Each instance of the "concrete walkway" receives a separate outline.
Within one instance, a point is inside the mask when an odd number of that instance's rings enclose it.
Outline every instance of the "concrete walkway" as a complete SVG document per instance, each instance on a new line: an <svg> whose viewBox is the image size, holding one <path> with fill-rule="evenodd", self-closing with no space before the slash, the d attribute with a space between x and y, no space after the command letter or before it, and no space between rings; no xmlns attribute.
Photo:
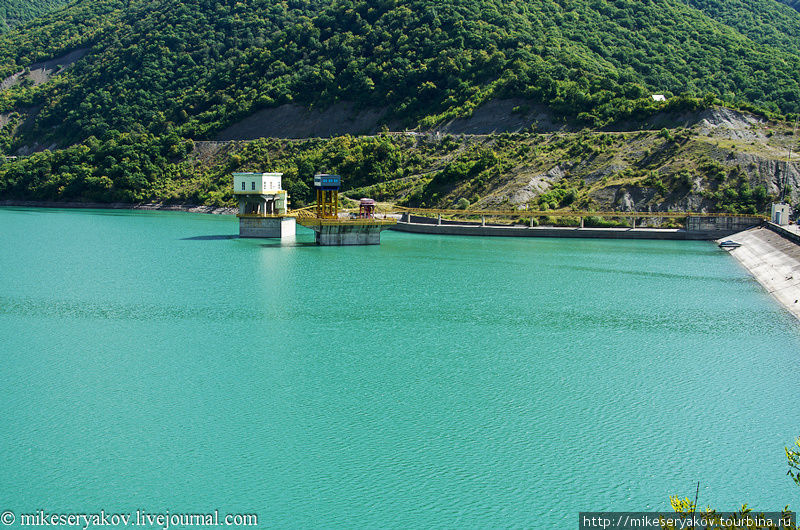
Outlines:
<svg viewBox="0 0 800 530"><path fill-rule="evenodd" d="M773 296L796 317L800 320L800 245L793 242L766 228L753 228L725 238L738 242L743 246L729 251L767 290Z"/></svg>
<svg viewBox="0 0 800 530"><path fill-rule="evenodd" d="M782 229L794 234L800 236L800 227L796 224L791 224L793 225L788 225L780 227L782 228Z"/></svg>

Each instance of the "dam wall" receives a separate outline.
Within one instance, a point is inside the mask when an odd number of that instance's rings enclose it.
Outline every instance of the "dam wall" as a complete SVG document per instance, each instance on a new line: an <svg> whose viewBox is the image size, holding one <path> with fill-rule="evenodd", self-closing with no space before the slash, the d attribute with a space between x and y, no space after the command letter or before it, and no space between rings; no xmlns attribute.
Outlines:
<svg viewBox="0 0 800 530"><path fill-rule="evenodd" d="M718 233L694 232L688 232L680 229L622 228L585 228L563 227L548 227L457 225L444 225L399 222L390 229L405 232L427 234L480 236L531 237L590 238L633 239L686 240L708 240L720 237Z"/></svg>
<svg viewBox="0 0 800 530"><path fill-rule="evenodd" d="M536 227L517 225L504 225L476 222L464 222L441 219L441 220L412 215L406 217L390 228L394 230L414 233L448 235L525 237L553 237L670 240L713 240L725 237L742 230L760 224L760 219L747 217L725 217L720 219L732 221L708 223L695 223L696 230L649 228L638 228Z"/></svg>
<svg viewBox="0 0 800 530"><path fill-rule="evenodd" d="M765 223L763 227L750 229L733 235L732 239L742 246L729 250L730 254L740 262L765 289L771 295L796 317L800 320L800 234L797 230L797 226L782 227L771 223Z"/></svg>

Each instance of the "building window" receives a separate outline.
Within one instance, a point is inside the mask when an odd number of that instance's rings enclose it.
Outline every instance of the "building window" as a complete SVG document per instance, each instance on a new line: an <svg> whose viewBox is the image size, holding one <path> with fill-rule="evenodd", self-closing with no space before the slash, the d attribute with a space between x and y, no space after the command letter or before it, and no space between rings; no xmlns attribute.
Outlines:
<svg viewBox="0 0 800 530"><path fill-rule="evenodd" d="M243 180L242 185L242 191L245 191L246 187L245 189L245 183Z"/></svg>
<svg viewBox="0 0 800 530"><path fill-rule="evenodd" d="M251 184L251 190L255 191L254 190L256 189L256 185L255 181L252 181Z"/></svg>

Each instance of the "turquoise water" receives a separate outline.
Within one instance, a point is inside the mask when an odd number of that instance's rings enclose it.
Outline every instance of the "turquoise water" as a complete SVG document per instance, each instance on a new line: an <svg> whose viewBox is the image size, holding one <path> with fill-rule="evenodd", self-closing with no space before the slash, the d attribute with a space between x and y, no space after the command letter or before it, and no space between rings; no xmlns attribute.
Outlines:
<svg viewBox="0 0 800 530"><path fill-rule="evenodd" d="M800 506L800 490L787 478L783 448L800 435L800 328L735 261L711 243L447 237L384 232L381 247L317 247L304 228L294 244L236 239L236 218L175 213L0 208L0 509L23 512L207 512L259 514L259 527L574 527L578 511L669 509L668 495L693 496L700 480L700 503L730 510L745 502L761 510Z"/></svg>

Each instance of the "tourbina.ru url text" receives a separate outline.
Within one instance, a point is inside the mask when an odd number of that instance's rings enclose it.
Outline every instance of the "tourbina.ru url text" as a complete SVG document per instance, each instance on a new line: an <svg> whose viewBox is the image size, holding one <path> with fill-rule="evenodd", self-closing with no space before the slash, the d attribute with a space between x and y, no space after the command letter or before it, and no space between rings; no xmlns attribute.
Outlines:
<svg viewBox="0 0 800 530"><path fill-rule="evenodd" d="M110 513L103 510L91 513L53 513L41 509L31 513L22 513L18 514L9 510L3 511L0 515L0 523L4 526L36 526L43 527L56 526L79 527L85 530L93 527L116 526L137 526L166 529L172 528L198 526L218 526L241 527L258 525L258 514L220 514L218 510L205 513L174 513L168 510L160 513L153 513L142 510L125 513Z"/></svg>

